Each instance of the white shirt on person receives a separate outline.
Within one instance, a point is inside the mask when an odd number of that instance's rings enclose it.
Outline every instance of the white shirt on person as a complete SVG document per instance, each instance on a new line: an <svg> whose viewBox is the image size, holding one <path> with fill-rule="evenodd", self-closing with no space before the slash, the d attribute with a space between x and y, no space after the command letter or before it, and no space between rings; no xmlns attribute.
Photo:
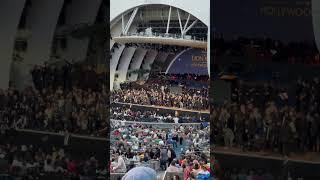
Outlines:
<svg viewBox="0 0 320 180"><path fill-rule="evenodd" d="M186 154L189 154L193 152L193 151L188 149L186 152Z"/></svg>
<svg viewBox="0 0 320 180"><path fill-rule="evenodd" d="M165 88L164 86L161 86L161 91L164 92Z"/></svg>
<svg viewBox="0 0 320 180"><path fill-rule="evenodd" d="M155 133L153 136L153 139L157 139L158 137L159 136Z"/></svg>
<svg viewBox="0 0 320 180"><path fill-rule="evenodd" d="M26 163L26 168L28 169L29 168L33 168L39 166L39 163Z"/></svg>
<svg viewBox="0 0 320 180"><path fill-rule="evenodd" d="M164 145L164 141L162 140L160 140L159 143L159 145Z"/></svg>
<svg viewBox="0 0 320 180"><path fill-rule="evenodd" d="M167 153L168 158L171 158L171 151L169 149Z"/></svg>
<svg viewBox="0 0 320 180"><path fill-rule="evenodd" d="M139 162L140 161L140 157L137 155L136 154L133 158L133 161L135 161Z"/></svg>
<svg viewBox="0 0 320 180"><path fill-rule="evenodd" d="M167 169L167 172L182 172L182 169L175 166L170 165Z"/></svg>
<svg viewBox="0 0 320 180"><path fill-rule="evenodd" d="M126 165L124 160L122 156L119 156L118 159L117 164L113 169L117 172L126 172Z"/></svg>
<svg viewBox="0 0 320 180"><path fill-rule="evenodd" d="M125 124L126 120L122 120L121 122L121 126L125 126Z"/></svg>
<svg viewBox="0 0 320 180"><path fill-rule="evenodd" d="M15 167L22 167L23 165L23 163L18 160L14 159L12 163L12 166Z"/></svg>
<svg viewBox="0 0 320 180"><path fill-rule="evenodd" d="M47 164L47 161L45 161L44 170L46 172L54 172L55 170L52 165L53 164Z"/></svg>
<svg viewBox="0 0 320 180"><path fill-rule="evenodd" d="M174 117L173 119L176 124L179 123L179 118L178 117Z"/></svg>

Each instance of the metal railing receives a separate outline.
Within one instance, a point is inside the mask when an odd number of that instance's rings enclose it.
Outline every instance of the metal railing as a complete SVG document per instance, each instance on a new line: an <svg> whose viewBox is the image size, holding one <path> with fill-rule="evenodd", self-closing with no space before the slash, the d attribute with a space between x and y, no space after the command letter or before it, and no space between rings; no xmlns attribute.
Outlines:
<svg viewBox="0 0 320 180"><path fill-rule="evenodd" d="M39 134L50 135L61 136L65 136L65 134L63 133L58 133L46 131L33 130L29 129L16 129L16 131L21 132L26 132ZM85 135L74 134L70 133L70 136L77 138L85 139L90 140L96 140L103 141L107 141L107 138L103 138L90 136L89 135L85 136Z"/></svg>
<svg viewBox="0 0 320 180"><path fill-rule="evenodd" d="M150 37L154 37L171 38L176 39L191 40L196 41L207 42L207 39L205 38L199 38L195 36L186 35L182 36L181 34L173 34L167 33L169 34L163 33L155 33L157 32L147 33L143 32L137 33L129 33L129 32L126 34L121 34L120 37L127 36L133 36Z"/></svg>
<svg viewBox="0 0 320 180"><path fill-rule="evenodd" d="M197 110L181 108L173 107L160 106L152 105L143 105L139 104L129 103L113 101L110 103L113 104L125 105L134 106L143 107L159 109L171 110L185 112L190 112L204 114L210 114L209 110Z"/></svg>
<svg viewBox="0 0 320 180"><path fill-rule="evenodd" d="M142 124L156 126L160 126L164 128L172 128L173 126L177 126L181 125L186 126L193 126L200 127L201 125L201 123L164 123L148 122L131 121L125 121L110 119L110 122L113 123L125 123L125 125L130 124ZM208 124L210 124L209 121Z"/></svg>

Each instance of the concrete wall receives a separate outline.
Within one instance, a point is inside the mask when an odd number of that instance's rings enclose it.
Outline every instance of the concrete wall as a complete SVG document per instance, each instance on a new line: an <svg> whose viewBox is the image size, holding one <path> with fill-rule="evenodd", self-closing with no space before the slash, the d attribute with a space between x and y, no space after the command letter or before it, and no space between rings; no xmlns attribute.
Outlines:
<svg viewBox="0 0 320 180"><path fill-rule="evenodd" d="M8 88L10 76L10 72L12 59L12 54L13 54L15 38L18 26L25 2L25 0L1 0L0 3L0 22L1 26L0 35L0 64L1 62L0 69L0 88L4 89Z"/></svg>
<svg viewBox="0 0 320 180"><path fill-rule="evenodd" d="M126 81L127 74L129 66L130 63L135 53L136 48L130 47L127 48L123 50L122 56L119 62L117 73L118 73L118 79L117 81L121 83L122 82Z"/></svg>
<svg viewBox="0 0 320 180"><path fill-rule="evenodd" d="M157 56L158 52L155 50L149 50L146 56L143 65L142 63L142 68L146 70L151 70L151 66L155 60ZM144 78L147 78L149 75L149 73L145 73L147 74L144 74Z"/></svg>
<svg viewBox="0 0 320 180"><path fill-rule="evenodd" d="M56 27L58 20L64 1L65 0L54 0L56 1L48 0L31 0L32 5L29 9L29 13L27 17L26 28L30 31L31 35L28 41L28 46L23 63L18 68L19 72L15 72L21 76L17 78L18 82L16 82L18 90L28 86L32 86L32 79L30 73L31 68L36 64L40 65L45 61L49 60L51 53L52 44Z"/></svg>
<svg viewBox="0 0 320 180"><path fill-rule="evenodd" d="M145 49L136 49L135 55L136 56L132 59L131 64L129 71L133 70L137 70L140 69L142 62L147 52L147 50ZM136 81L138 78L138 74L134 73L133 75L132 73L129 79L131 81Z"/></svg>
<svg viewBox="0 0 320 180"><path fill-rule="evenodd" d="M312 0L312 9L313 23L313 27L315 39L315 41L317 45L319 52L320 50L320 1L318 0Z"/></svg>
<svg viewBox="0 0 320 180"><path fill-rule="evenodd" d="M112 90L113 89L115 76L116 68L119 62L119 60L125 47L126 46L122 45L120 46L118 47L120 48L115 48L113 53L111 53L112 57L110 61L110 90Z"/></svg>
<svg viewBox="0 0 320 180"><path fill-rule="evenodd" d="M72 2L68 7L66 11L66 26L73 26L77 24L86 23L94 23L100 7L101 3L102 0L75 0L77 1L72 1ZM89 43L89 39L80 40L72 38L73 37L68 37L67 40L67 49L63 54L62 52L62 57L69 60L80 61L85 59L86 57Z"/></svg>

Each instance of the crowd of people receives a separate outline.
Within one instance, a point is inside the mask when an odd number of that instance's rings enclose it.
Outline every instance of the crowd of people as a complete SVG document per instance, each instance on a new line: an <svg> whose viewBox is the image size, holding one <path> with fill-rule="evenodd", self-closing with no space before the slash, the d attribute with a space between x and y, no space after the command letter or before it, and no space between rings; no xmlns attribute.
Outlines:
<svg viewBox="0 0 320 180"><path fill-rule="evenodd" d="M96 179L99 177L104 180L109 170L103 165L93 156L89 156L77 157L68 145L71 134L90 136L101 136L100 130L104 130L107 126L109 99L108 91L105 86L106 82L106 72L102 69L78 63L73 64L61 62L53 65L35 66L30 73L33 79L33 87L27 87L23 90L19 90L12 87L5 90L0 90L0 125L1 139L5 140L8 135L9 141L0 143L0 172L7 174L12 178L18 179ZM64 142L65 146L61 147L56 147L52 145L46 147L39 142L38 144L15 145L15 141L21 141L20 136L9 136L10 132L26 133L25 130L36 137L44 132L51 132L59 133L65 136ZM37 130L43 132L31 131L28 130ZM91 154L95 154L93 150ZM49 138L45 136L44 139Z"/></svg>
<svg viewBox="0 0 320 180"><path fill-rule="evenodd" d="M190 86L193 84L202 83L207 85L208 87L209 83L209 79L210 80L208 75L187 74L172 74L154 73L156 74L151 74L149 78L149 81L156 82L160 82L164 83L167 82L170 84L180 84Z"/></svg>
<svg viewBox="0 0 320 180"><path fill-rule="evenodd" d="M166 112L167 111L162 111L159 109L153 109L147 110L149 109L141 110L135 110L129 107L123 106L111 106L110 109L111 113L110 114L110 119L119 120L133 121L140 122L148 122L169 123L195 123L208 122L209 120L209 114L191 113L187 113L175 111L174 113Z"/></svg>
<svg viewBox="0 0 320 180"><path fill-rule="evenodd" d="M0 119L1 129L29 129L54 132L62 133L63 132L95 136L98 135L98 131L106 127L107 119L108 115L107 108L109 104L109 97L104 83L99 84L99 80L91 80L100 74L95 73L90 66L80 66L79 64L73 65L67 64L59 68L48 66L41 67L37 66L33 69L32 74L35 88L29 87L19 91L13 88L5 90L0 90Z"/></svg>
<svg viewBox="0 0 320 180"><path fill-rule="evenodd" d="M83 157L83 159L77 159L72 157L72 155L62 147L54 147L56 146L48 147L38 147L31 145L24 145L18 146L14 144L10 144L0 143L0 165L1 171L6 173L17 179L63 179L67 178L72 179L79 179L80 177L90 179L96 179L99 177L103 180L107 174L106 166L97 161L94 156L90 157Z"/></svg>
<svg viewBox="0 0 320 180"><path fill-rule="evenodd" d="M82 62L75 63L71 63L66 61L55 64L51 64L45 63L43 66L39 65L34 66L30 73L31 73L34 85L36 89L40 91L43 89L47 89L61 87L64 89L72 89L72 87L76 86L83 89L101 90L103 85L107 84L107 72L105 67L97 67L90 65L88 65Z"/></svg>
<svg viewBox="0 0 320 180"><path fill-rule="evenodd" d="M208 84L209 84L208 76L200 76L187 74L183 75L176 75L152 74L146 82L134 82L121 84L121 88L112 92L111 99L110 118L113 119L111 130L111 158L110 171L113 173L127 173L124 178L128 177L131 171L142 166L150 167L154 172L164 171L181 173L183 179L195 179L203 175L210 180L209 151L210 143L209 139L210 133L210 128L208 123L200 123L209 121L209 116L198 112L192 112L176 110L169 111L161 108L162 107L178 108L198 111L209 110ZM153 122L164 123L176 123L176 125L168 127L155 124L149 124ZM150 105L150 108L135 108L139 105ZM178 123L199 123L199 126L195 125L183 125ZM118 104L120 103L130 103L130 106ZM160 106L156 108L153 106Z"/></svg>
<svg viewBox="0 0 320 180"><path fill-rule="evenodd" d="M198 127L178 125L168 129L164 128L154 127L140 123L130 124L132 125L126 125L121 122L112 122L111 141L111 165L110 163L111 172L120 172L124 173L135 167L143 166L147 166L157 171L174 171L181 172L188 171L188 177L192 171L194 180L200 170L207 171L209 170L209 146L210 142L209 137L210 127ZM193 172L192 169L196 169Z"/></svg>
<svg viewBox="0 0 320 180"><path fill-rule="evenodd" d="M278 40L274 40L270 38L251 38L239 37L232 40L226 40L221 33L215 36L214 44L215 42L214 52L216 56L226 55L237 56L245 56L250 57L254 59L270 61L290 63L297 64L309 64L320 65L320 54L315 44L310 43L306 42L295 42L285 43Z"/></svg>
<svg viewBox="0 0 320 180"><path fill-rule="evenodd" d="M4 129L14 128L15 129L31 129L55 132L64 132L93 135L100 129L104 128L106 125L107 113L106 109L108 97L106 91L104 90L100 92L90 90L85 90L75 87L70 90L64 90L61 87L56 89L42 89L42 91L38 91L31 88L26 89L23 91L18 91L13 89L9 89L5 91L0 91L0 115L1 127Z"/></svg>
<svg viewBox="0 0 320 180"><path fill-rule="evenodd" d="M160 106L179 108L185 109L200 110L209 110L208 86L202 86L201 88L191 87L182 82L187 82L187 78L183 81L177 79L173 76L170 76L166 79L157 78L159 79L152 78L148 81L143 84L131 83L122 84L120 89L112 91L111 98L112 102L117 102L137 104L143 105ZM189 77L192 78L192 76Z"/></svg>
<svg viewBox="0 0 320 180"><path fill-rule="evenodd" d="M235 88L232 95L231 102L226 102L221 105L213 105L210 118L211 118L214 140L215 145L222 145L228 147L238 147L244 150L257 151L270 151L280 153L287 157L291 153L315 151L313 152L320 152L320 124L319 117L320 83L319 79L315 78L312 80L305 80L299 79L296 83L290 90L285 88L268 85L263 86L249 85L241 84Z"/></svg>
<svg viewBox="0 0 320 180"><path fill-rule="evenodd" d="M155 50L159 52L172 53L174 53L175 54L187 49L189 48L186 46L182 46L164 45L160 44L142 43L127 43L126 42L125 47L130 47L141 48L151 50ZM111 52L114 52L115 49L113 48L117 48L120 46L117 44L115 44L111 50Z"/></svg>

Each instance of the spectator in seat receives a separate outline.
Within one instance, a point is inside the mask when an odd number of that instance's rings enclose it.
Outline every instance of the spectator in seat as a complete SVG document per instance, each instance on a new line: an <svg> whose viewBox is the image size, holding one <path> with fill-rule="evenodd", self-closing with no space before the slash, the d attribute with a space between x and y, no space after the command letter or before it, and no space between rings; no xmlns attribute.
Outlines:
<svg viewBox="0 0 320 180"><path fill-rule="evenodd" d="M120 173L118 172L124 172L128 171L126 169L126 165L122 155L118 153L114 154L117 156L115 157L117 160L117 164L114 168L113 166L113 171Z"/></svg>
<svg viewBox="0 0 320 180"><path fill-rule="evenodd" d="M160 168L161 166L162 170L165 170L167 167L168 156L168 152L166 148L165 149L163 145L161 148L160 155Z"/></svg>
<svg viewBox="0 0 320 180"><path fill-rule="evenodd" d="M167 168L167 172L180 172L183 170L180 168L176 167L176 161L174 160L169 164L171 165Z"/></svg>
<svg viewBox="0 0 320 180"><path fill-rule="evenodd" d="M192 172L190 173L191 175L190 174L191 178L192 179L196 180L196 178L201 170L200 167L199 163L197 162L195 163L194 161L194 166Z"/></svg>
<svg viewBox="0 0 320 180"><path fill-rule="evenodd" d="M234 134L230 128L224 128L223 130L224 134L224 138L225 146L228 147L232 147L233 145L234 138Z"/></svg>
<svg viewBox="0 0 320 180"><path fill-rule="evenodd" d="M202 163L201 166L201 170L199 171L197 177L196 175L196 180L209 180L210 178L210 172L209 172L207 167L206 167L204 163Z"/></svg>

